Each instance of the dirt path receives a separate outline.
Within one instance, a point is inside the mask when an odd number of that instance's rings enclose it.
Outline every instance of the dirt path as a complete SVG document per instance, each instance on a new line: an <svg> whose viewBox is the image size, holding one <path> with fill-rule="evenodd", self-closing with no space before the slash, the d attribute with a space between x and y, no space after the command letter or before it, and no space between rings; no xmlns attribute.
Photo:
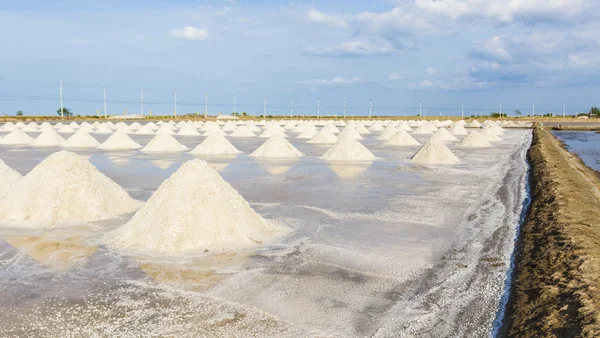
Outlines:
<svg viewBox="0 0 600 338"><path fill-rule="evenodd" d="M547 130L535 129L532 145L528 155L532 166L531 192L533 201L526 221L522 229L521 240L517 260L517 268L512 297L507 310L506 335L517 337L600 337L600 242L600 175L584 165L578 157L568 152L558 140Z"/></svg>

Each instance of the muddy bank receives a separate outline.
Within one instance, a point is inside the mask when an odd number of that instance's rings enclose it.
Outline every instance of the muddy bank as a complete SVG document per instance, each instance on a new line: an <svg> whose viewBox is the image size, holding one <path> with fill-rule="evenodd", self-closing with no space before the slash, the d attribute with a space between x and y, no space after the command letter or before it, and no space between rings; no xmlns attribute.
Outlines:
<svg viewBox="0 0 600 338"><path fill-rule="evenodd" d="M559 130L570 131L600 131L600 126L598 125L593 125L589 124L591 125L569 125L553 126L551 129L561 131Z"/></svg>
<svg viewBox="0 0 600 338"><path fill-rule="evenodd" d="M581 337L600 336L600 294L597 289L600 284L600 178L598 174L584 165L578 157L565 150L563 146L549 131L536 128L534 132L532 146L528 154L532 169L531 182L532 204L521 232L521 242L518 249L516 272L511 299L508 304L504 335L515 337Z"/></svg>

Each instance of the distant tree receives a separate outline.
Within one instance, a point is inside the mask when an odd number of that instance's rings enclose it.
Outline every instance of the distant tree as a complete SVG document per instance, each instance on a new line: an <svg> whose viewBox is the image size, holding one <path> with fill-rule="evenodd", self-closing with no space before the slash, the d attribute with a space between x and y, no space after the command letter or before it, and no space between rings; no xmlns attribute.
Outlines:
<svg viewBox="0 0 600 338"><path fill-rule="evenodd" d="M600 116L600 108L596 107L591 107L589 114L592 115Z"/></svg>
<svg viewBox="0 0 600 338"><path fill-rule="evenodd" d="M522 112L519 110L515 110L514 112L517 116L521 117L519 116L522 116Z"/></svg>
<svg viewBox="0 0 600 338"><path fill-rule="evenodd" d="M500 113L496 112L492 112L490 115L490 117L497 118L501 117Z"/></svg>
<svg viewBox="0 0 600 338"><path fill-rule="evenodd" d="M21 116L25 115L24 114L22 110L18 110L15 115L20 117Z"/></svg>
<svg viewBox="0 0 600 338"><path fill-rule="evenodd" d="M69 117L73 115L73 114L68 108L64 107L63 106L62 112L64 113L62 113L65 117ZM57 111L57 115L60 116L61 116L61 111L60 107Z"/></svg>

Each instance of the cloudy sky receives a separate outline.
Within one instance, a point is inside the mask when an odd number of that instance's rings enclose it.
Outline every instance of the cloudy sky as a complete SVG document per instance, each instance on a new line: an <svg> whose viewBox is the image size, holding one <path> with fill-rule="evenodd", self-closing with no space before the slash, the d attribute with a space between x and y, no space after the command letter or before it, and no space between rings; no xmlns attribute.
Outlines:
<svg viewBox="0 0 600 338"><path fill-rule="evenodd" d="M144 88L145 110L158 114L172 113L175 89L179 100L178 113L204 111L205 92L209 94L209 113L231 113L234 93L238 112L262 113L265 95L269 113L287 113L293 96L295 113L315 114L318 97L322 114L341 113L345 96L349 115L368 114L369 99L373 99L373 115L416 114L421 100L426 115L457 115L464 100L466 114L497 111L501 101L504 111L520 110L528 114L535 102L537 113L561 113L565 102L569 112L600 104L600 20L600 2L593 0L472 0L274 1L196 1L184 0L162 1L73 0L33 1L3 1L0 10L0 114L11 114L20 109L29 115L52 114L58 107L59 79L64 79L64 104L79 114L93 114L102 108L102 87L106 87L109 114L140 112L140 89Z"/></svg>

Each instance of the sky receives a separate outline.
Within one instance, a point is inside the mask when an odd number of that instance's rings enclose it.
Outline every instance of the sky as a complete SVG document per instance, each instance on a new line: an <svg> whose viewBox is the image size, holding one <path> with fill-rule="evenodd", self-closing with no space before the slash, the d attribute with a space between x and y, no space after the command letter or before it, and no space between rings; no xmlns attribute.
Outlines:
<svg viewBox="0 0 600 338"><path fill-rule="evenodd" d="M78 115L103 113L103 87L107 88L107 114L141 113L140 96L144 88L144 113L173 114L176 90L179 114L204 112L207 93L209 115L228 114L234 111L233 100L235 94L237 112L262 114L266 96L267 114L289 114L292 96L295 114L317 114L317 100L321 115L342 114L346 97L347 115L368 115L371 99L373 115L416 115L421 104L423 115L460 115L463 101L466 115L503 111L512 114L515 109L529 115L535 103L535 114L562 113L565 104L568 115L600 104L600 0L396 0L294 1L254 0L202 1L180 0L163 1L71 0L0 0L0 114L14 115L20 109L27 115L54 115L59 107L59 81L63 80L63 104Z"/></svg>

